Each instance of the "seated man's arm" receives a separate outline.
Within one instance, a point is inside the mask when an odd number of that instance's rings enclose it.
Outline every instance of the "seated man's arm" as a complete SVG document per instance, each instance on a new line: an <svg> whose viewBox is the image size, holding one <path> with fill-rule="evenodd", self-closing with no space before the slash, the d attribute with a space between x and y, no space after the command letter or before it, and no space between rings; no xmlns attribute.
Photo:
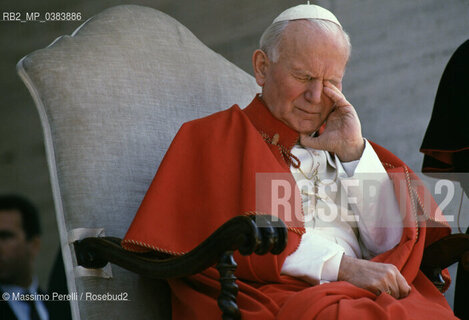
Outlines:
<svg viewBox="0 0 469 320"><path fill-rule="evenodd" d="M387 292L397 299L406 297L410 292L410 287L405 279L399 271L394 265L376 262L350 257L344 255L341 261L338 276L338 281L346 281L351 283L358 287L363 288L378 295L383 292Z"/></svg>
<svg viewBox="0 0 469 320"><path fill-rule="evenodd" d="M325 80L323 89L326 96L334 102L334 107L328 117L322 134L317 137L312 137L305 134L300 135L301 140L300 143L304 146L319 150L325 150L335 154L341 162L347 162L359 160L364 152L366 142L364 143L362 138L360 121L354 108L345 97L339 88ZM375 262L350 257L343 255L338 274L338 281L347 281L357 286L368 290L376 294L383 292L390 291L393 296L397 298L405 297L408 293L410 289L404 278L396 267L392 265ZM367 242L372 247L373 239L362 235L363 242ZM362 230L371 229L365 224L362 227Z"/></svg>
<svg viewBox="0 0 469 320"><path fill-rule="evenodd" d="M342 164L349 178L341 179L342 185L348 185L345 191L349 199L353 199L352 211L358 217L359 239L364 248L363 253L367 259L391 249L399 243L402 235L402 220L392 183L380 161L370 144L368 140L361 158L355 161ZM375 262L349 257L344 255L341 261L338 276L338 281L346 281L377 294L387 292L397 299L406 297L410 291L410 287L403 276L394 265Z"/></svg>
<svg viewBox="0 0 469 320"><path fill-rule="evenodd" d="M358 219L357 223L359 228L360 240L363 249L363 256L368 259L393 248L399 243L402 235L402 220L392 182L387 173L369 142L365 140L366 142L364 151L360 159L349 163L342 163L343 168L349 177L341 179L341 184L351 208L353 212ZM335 162L340 162L337 158Z"/></svg>
<svg viewBox="0 0 469 320"><path fill-rule="evenodd" d="M322 281L337 281L338 277L339 268L344 251L342 247L331 241L319 235L316 235L313 230L302 235L300 244L296 250L286 258L282 267L281 273L302 279L314 285L318 284Z"/></svg>

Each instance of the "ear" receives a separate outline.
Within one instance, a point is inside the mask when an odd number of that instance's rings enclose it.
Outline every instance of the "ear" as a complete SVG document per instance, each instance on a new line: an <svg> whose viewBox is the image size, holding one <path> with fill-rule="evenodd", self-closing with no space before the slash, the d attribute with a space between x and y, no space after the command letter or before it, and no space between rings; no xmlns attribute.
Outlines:
<svg viewBox="0 0 469 320"><path fill-rule="evenodd" d="M254 51L252 58L254 73L256 80L257 84L262 87L263 87L265 83L266 73L269 66L270 61L269 60L266 53L262 50L258 49Z"/></svg>

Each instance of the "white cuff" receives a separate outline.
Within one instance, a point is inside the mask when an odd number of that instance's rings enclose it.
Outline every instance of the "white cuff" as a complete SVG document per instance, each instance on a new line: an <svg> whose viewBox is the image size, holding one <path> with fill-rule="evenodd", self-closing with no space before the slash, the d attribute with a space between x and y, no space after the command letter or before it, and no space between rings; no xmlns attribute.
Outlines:
<svg viewBox="0 0 469 320"><path fill-rule="evenodd" d="M328 260L324 262L323 268L321 276L321 280L332 281L337 281L338 277L339 270L342 258L344 254L344 250L340 250L333 256Z"/></svg>
<svg viewBox="0 0 469 320"><path fill-rule="evenodd" d="M281 269L281 273L302 279L312 284L319 284L321 280L333 281L337 281L338 273L342 257L344 253L344 249L339 245L321 236L314 234L314 230L308 228L306 233L302 237L300 244L295 252L287 257Z"/></svg>
<svg viewBox="0 0 469 320"><path fill-rule="evenodd" d="M342 167L349 177L350 177L357 173L364 173L362 172L371 173L386 173L379 159L374 150L370 144L367 139L364 138L365 146L364 150L361 157L357 160L346 162L341 162L336 155L336 163L338 162L342 164Z"/></svg>

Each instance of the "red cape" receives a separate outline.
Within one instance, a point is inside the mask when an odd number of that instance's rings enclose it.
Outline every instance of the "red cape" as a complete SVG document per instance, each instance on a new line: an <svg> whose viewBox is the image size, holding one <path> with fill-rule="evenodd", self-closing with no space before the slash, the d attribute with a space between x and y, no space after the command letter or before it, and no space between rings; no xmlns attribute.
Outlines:
<svg viewBox="0 0 469 320"><path fill-rule="evenodd" d="M140 251L154 250L174 254L182 254L194 248L226 221L237 215L261 213L270 213L269 200L256 198L256 193L262 192L256 184L256 173L268 173L283 174L295 189L289 166L293 161L289 152L298 139L297 133L272 116L260 98L256 97L246 109L242 110L236 105L229 109L183 125L170 146L122 244L127 250ZM288 229L288 245L283 254L245 257L235 254L239 290L238 303L244 319L356 319L448 319L455 318L444 297L419 270L424 247L451 232L448 227L434 221L442 215L433 200L424 209L422 199L429 199L425 189L411 187L417 179L404 163L383 147L372 145L393 180L403 213L405 226L400 244L393 249L378 256L372 260L395 264L412 287L410 295L399 301L386 294L376 295L342 281L316 286L279 273L286 257L296 249L303 233L301 204L297 191L290 202L293 214L280 210L277 215L286 222ZM178 319L212 319L222 317L216 301L219 291L218 272L212 267L202 273L188 278L171 280L173 318ZM425 215L431 219L418 219L418 215ZM397 192L404 186L407 192ZM433 227L427 226L429 220Z"/></svg>

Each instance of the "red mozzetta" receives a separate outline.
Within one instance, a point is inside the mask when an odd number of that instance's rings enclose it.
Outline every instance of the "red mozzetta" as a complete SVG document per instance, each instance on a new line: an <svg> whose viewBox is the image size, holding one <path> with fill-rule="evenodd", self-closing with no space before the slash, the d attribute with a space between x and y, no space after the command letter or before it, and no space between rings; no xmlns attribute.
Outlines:
<svg viewBox="0 0 469 320"><path fill-rule="evenodd" d="M248 107L242 110L236 105L229 109L183 125L170 146L123 242L125 249L136 251L156 250L177 255L187 252L194 248L225 222L234 216L270 212L269 202L258 198L263 189L256 186L256 173L283 173L294 189L294 180L288 167L296 161L290 154L290 150L298 140L298 134L274 117L257 96ZM396 190L405 186L406 192L396 192L401 205L405 228L399 245L372 260L395 264L412 288L407 298L397 300L386 294L377 295L343 281L313 286L301 280L280 274L281 267L286 257L296 249L304 232L301 222L302 213L297 194L290 201L293 215L279 209L278 214L288 225L288 246L282 254L244 257L235 254L239 289L238 303L244 319L362 319L453 319L453 314L444 297L419 270L424 248L432 242L448 234L450 229L433 220L441 214L433 201L427 209L420 206L426 190L411 187L417 179L404 163L386 149L373 144L375 150L394 183ZM214 319L222 317L216 301L219 291L218 272L212 267L202 273L188 278L171 280L173 319ZM425 219L416 219L417 215L430 215L432 225Z"/></svg>

